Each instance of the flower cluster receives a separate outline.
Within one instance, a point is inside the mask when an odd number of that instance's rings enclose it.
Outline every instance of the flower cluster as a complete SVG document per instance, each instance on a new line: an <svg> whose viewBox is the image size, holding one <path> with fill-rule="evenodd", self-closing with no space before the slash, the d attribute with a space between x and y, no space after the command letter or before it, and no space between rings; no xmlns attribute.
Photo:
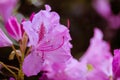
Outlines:
<svg viewBox="0 0 120 80"><path fill-rule="evenodd" d="M6 35L1 28L0 31L0 47L12 46L13 50L10 54L9 59L13 60L16 56L19 62L19 68L18 68L11 66L5 65L4 63L0 62L0 64L4 67L9 71L10 71L13 76L14 77L9 79L12 80L14 79L19 80L24 80L24 76L28 77L36 75L38 75L38 73L41 73L40 77L39 75L39 80L97 80L119 80L120 78L120 65L119 67L120 61L120 50L118 49L114 51L114 58L112 55L110 51L110 46L107 42L103 40L103 33L97 28L94 29L94 35L92 39L91 37L90 44L90 45L87 50L82 57L78 60L72 57L70 50L72 46L69 41L71 40L70 34L69 33L69 29L60 23L60 16L55 12L51 11L51 7L49 5L45 5L46 10L42 10L35 14L32 14L29 20L23 20L20 24L15 17L10 17L6 23L5 27L7 32ZM20 49L16 49L14 45L18 46L19 48ZM12 69L14 69L19 72L16 72L12 71Z"/></svg>

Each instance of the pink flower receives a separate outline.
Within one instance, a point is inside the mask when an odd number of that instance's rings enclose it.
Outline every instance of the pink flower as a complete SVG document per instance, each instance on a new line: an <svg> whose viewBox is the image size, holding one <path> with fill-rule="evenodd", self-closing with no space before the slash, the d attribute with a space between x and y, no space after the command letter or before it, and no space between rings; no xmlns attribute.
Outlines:
<svg viewBox="0 0 120 80"><path fill-rule="evenodd" d="M112 9L111 11L110 0L93 0L93 8L97 11L99 15L103 17L108 23L108 26L113 29L118 29L120 25L119 20L120 22L120 14L117 15L113 14Z"/></svg>
<svg viewBox="0 0 120 80"><path fill-rule="evenodd" d="M57 80L86 80L86 76L85 78L87 72L87 68L86 64L83 63L78 61L75 59L71 58L66 64L66 66L64 69L60 69L58 72L54 73L54 75L52 76L48 75L52 73L49 73L47 74L50 79Z"/></svg>
<svg viewBox="0 0 120 80"><path fill-rule="evenodd" d="M119 49L115 49L117 50L114 50L114 55L112 64L112 68L115 78L120 78L120 50Z"/></svg>
<svg viewBox="0 0 120 80"><path fill-rule="evenodd" d="M50 68L44 69L42 70L44 71L48 71L47 73L43 73L47 76L41 76L45 78L43 79L49 80L49 79L56 80L97 80L95 79L100 80L109 80L113 79L112 68L112 59L113 59L111 54L110 52L110 48L108 44L108 43L103 40L101 39L103 39L103 35L101 31L99 29L95 28L94 33L94 37L91 39L90 46L83 57L80 60L80 62L72 58L67 61L66 62L64 68L59 68L58 64L56 67L58 67L58 70L55 70L57 69L53 67L55 66L50 66L49 64L44 66L48 67Z"/></svg>
<svg viewBox="0 0 120 80"><path fill-rule="evenodd" d="M70 48L72 47L70 43L69 42L71 39L69 34L69 30L63 25L62 26L59 22L59 15L55 12L50 12L51 9L50 6L46 5L46 10L42 10L36 14L34 15L32 19L28 21L25 21L21 24L23 24L23 27L29 38L29 46L32 46L31 53L24 59L23 68L24 73L28 76L35 75L40 72L43 66L43 65L50 64L51 66L55 64L65 63L65 61L69 59L71 57L70 52ZM32 64L31 62L32 60ZM38 63L39 61L39 65ZM31 65L33 66L30 66Z"/></svg>
<svg viewBox="0 0 120 80"><path fill-rule="evenodd" d="M7 20L9 21L7 21L5 26L7 31L10 36L11 37L17 41L18 41L22 38L23 30L21 25L20 25L15 17L12 17Z"/></svg>
<svg viewBox="0 0 120 80"><path fill-rule="evenodd" d="M6 22L11 15L12 12L18 0L0 0L0 15L4 18L2 19Z"/></svg>
<svg viewBox="0 0 120 80"><path fill-rule="evenodd" d="M2 30L1 28L0 31L0 47L12 46L10 45L12 45L12 41L8 38Z"/></svg>
<svg viewBox="0 0 120 80"><path fill-rule="evenodd" d="M91 39L89 48L88 49L85 54L80 60L80 61L84 61L86 64L91 66L92 67L92 71L89 73L88 74L87 78L91 78L87 80L93 80L97 78L97 76L99 80L104 80L109 79L110 76L112 76L112 56L110 52L110 47L107 42L106 43L103 39L102 41L103 38L103 35L101 31L99 29L95 28L94 33L94 37ZM94 76L95 74L99 74L95 76Z"/></svg>
<svg viewBox="0 0 120 80"><path fill-rule="evenodd" d="M110 6L109 0L93 0L93 8L95 8L95 9L101 16L105 18L109 18L111 16L112 12Z"/></svg>

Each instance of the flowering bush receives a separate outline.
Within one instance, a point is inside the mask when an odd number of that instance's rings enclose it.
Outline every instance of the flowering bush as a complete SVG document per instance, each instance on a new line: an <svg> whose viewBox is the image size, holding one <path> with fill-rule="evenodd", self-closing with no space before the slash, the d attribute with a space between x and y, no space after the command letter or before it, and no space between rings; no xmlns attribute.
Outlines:
<svg viewBox="0 0 120 80"><path fill-rule="evenodd" d="M12 59L17 58L19 66L20 67L18 67L7 65L2 62L0 62L1 66L7 69L11 74L10 80L24 80L26 76L27 77L38 75L40 72L41 74L38 80L97 80L119 80L120 78L120 72L119 74L120 68L120 59L119 61L120 55L120 50L118 49L114 50L114 55L113 57L110 51L110 44L103 40L103 35L102 31L97 28L94 29L94 35L91 39L90 41L90 45L84 55L78 60L72 57L71 52L71 50L72 46L70 42L71 38L69 33L69 29L65 26L60 23L60 17L56 12L52 11L51 12L51 7L49 5L45 5L45 10L41 10L37 13L36 14L32 14L29 20L23 19L20 24L19 22L18 22L16 17L11 17L5 22L5 26L7 33L5 33L1 28L0 31L0 47L2 47L11 46L13 50L9 55L9 60L14 60ZM18 48L14 47L17 46Z"/></svg>

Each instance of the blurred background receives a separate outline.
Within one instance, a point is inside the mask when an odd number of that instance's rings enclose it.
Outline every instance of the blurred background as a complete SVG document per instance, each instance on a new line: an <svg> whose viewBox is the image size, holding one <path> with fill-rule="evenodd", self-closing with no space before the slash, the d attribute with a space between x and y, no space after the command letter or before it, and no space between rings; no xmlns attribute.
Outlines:
<svg viewBox="0 0 120 80"><path fill-rule="evenodd" d="M79 59L79 57L83 55L83 54L87 49L88 48L90 39L93 35L93 31L95 27L97 27L102 30L102 31L104 34L104 40L106 40L111 46L111 51L112 53L114 49L119 48L120 48L120 9L120 0L63 0L65 1L61 0L17 0L17 1L12 9L11 15L12 15L16 16L21 22L22 18L29 18L30 15L34 12L36 13L42 9L44 9L44 5L47 4L51 6L52 10L53 11L57 12L60 16L61 19L60 20L61 23L67 26L67 21L69 18L70 22L70 32L72 39L71 43L73 44L73 47L71 51L73 56L78 59ZM0 52L5 54L0 55L0 59L7 63L9 62L5 59L7 59L8 55L7 53L11 51L11 48L0 48ZM1 27L4 27L4 22L5 20L2 16L0 19L0 23ZM14 60L13 62L10 63L14 63ZM9 7L8 5L7 7Z"/></svg>

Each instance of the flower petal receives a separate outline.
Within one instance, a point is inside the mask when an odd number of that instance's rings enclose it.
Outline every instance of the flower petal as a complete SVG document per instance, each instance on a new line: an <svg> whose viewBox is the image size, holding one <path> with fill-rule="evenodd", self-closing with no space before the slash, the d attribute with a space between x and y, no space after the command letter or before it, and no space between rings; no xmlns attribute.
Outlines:
<svg viewBox="0 0 120 80"><path fill-rule="evenodd" d="M2 30L1 28L0 30L0 47L4 47L12 45L12 41L8 38Z"/></svg>
<svg viewBox="0 0 120 80"><path fill-rule="evenodd" d="M110 17L112 13L110 5L109 0L93 0L93 6L95 9L101 16L105 18L109 18Z"/></svg>
<svg viewBox="0 0 120 80"><path fill-rule="evenodd" d="M119 49L115 49L114 51L114 55L112 64L112 68L115 78L120 78L120 50Z"/></svg>
<svg viewBox="0 0 120 80"><path fill-rule="evenodd" d="M36 46L39 39L38 36L38 34L33 30L31 21L25 21L22 23L23 27L23 28L27 34L29 38L29 42L28 46L32 46L30 45L34 46L35 45Z"/></svg>
<svg viewBox="0 0 120 80"><path fill-rule="evenodd" d="M18 41L22 38L22 30L21 25L20 25L15 17L11 17L10 20L9 18L6 24L6 29L9 35L14 39Z"/></svg>
<svg viewBox="0 0 120 80"><path fill-rule="evenodd" d="M37 75L41 70L43 63L43 59L42 59L40 55L39 57L39 54L32 52L34 53L30 53L27 57L25 57L22 68L25 75L28 76Z"/></svg>

